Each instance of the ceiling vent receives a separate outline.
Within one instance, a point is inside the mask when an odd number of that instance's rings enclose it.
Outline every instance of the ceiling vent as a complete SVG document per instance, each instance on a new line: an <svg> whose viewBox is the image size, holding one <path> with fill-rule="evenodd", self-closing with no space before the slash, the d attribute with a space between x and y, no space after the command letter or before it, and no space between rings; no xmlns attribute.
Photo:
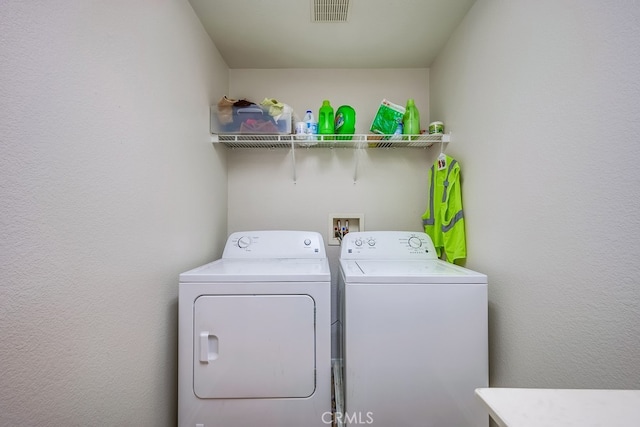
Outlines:
<svg viewBox="0 0 640 427"><path fill-rule="evenodd" d="M336 23L347 22L347 17L349 9L350 0L311 0L312 6L312 22L323 23Z"/></svg>

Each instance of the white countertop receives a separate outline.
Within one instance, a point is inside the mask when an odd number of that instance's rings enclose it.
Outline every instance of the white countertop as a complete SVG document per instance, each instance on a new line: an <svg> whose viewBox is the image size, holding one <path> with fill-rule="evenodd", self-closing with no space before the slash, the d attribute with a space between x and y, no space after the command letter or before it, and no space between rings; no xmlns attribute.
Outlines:
<svg viewBox="0 0 640 427"><path fill-rule="evenodd" d="M584 389L536 389L514 388L478 388L475 392L487 407L491 417L502 427L636 427L640 426L640 390L606 390Z"/></svg>

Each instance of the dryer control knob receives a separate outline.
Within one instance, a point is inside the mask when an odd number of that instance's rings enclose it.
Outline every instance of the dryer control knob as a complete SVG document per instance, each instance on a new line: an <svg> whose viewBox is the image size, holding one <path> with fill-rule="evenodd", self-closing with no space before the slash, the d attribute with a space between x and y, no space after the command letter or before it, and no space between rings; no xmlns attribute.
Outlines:
<svg viewBox="0 0 640 427"><path fill-rule="evenodd" d="M362 240L358 238L354 242L355 245L359 247L360 246L362 246L363 242Z"/></svg>
<svg viewBox="0 0 640 427"><path fill-rule="evenodd" d="M375 246L376 242L374 239L369 239L368 241L368 245L371 246Z"/></svg>
<svg viewBox="0 0 640 427"><path fill-rule="evenodd" d="M311 244L311 240L309 239L305 239L304 241L304 245L307 246L309 246Z"/></svg>
<svg viewBox="0 0 640 427"><path fill-rule="evenodd" d="M413 236L408 239L409 246L413 248L419 248L422 246L422 242L421 241L418 237Z"/></svg>
<svg viewBox="0 0 640 427"><path fill-rule="evenodd" d="M246 236L243 236L238 239L238 244L237 242L238 247L242 248L246 248L251 245L251 241L250 237Z"/></svg>

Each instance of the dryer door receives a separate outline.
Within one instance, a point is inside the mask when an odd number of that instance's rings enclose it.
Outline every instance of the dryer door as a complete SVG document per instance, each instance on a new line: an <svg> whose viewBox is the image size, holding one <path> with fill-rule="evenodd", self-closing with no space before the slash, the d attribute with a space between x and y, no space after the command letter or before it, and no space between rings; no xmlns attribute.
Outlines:
<svg viewBox="0 0 640 427"><path fill-rule="evenodd" d="M194 393L200 398L303 398L312 395L315 389L315 302L309 295L205 295L196 299L194 307L194 358L193 381Z"/></svg>

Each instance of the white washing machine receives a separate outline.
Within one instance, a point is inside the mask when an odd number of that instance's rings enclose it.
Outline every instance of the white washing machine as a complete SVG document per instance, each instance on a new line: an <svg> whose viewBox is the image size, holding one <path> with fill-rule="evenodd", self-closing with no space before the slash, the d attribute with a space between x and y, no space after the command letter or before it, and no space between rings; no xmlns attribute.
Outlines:
<svg viewBox="0 0 640 427"><path fill-rule="evenodd" d="M322 236L315 232L293 231L251 231L232 234L228 239L221 259L181 274L179 286L178 413L179 427L239 427L326 426L331 417L330 271Z"/></svg>
<svg viewBox="0 0 640 427"><path fill-rule="evenodd" d="M487 279L485 275L439 260L431 239L423 232L355 232L347 234L342 242L338 283L341 311L345 398L345 410L343 418L347 425L367 424L384 427L487 427L489 422L486 411L473 393L476 388L488 386L488 322Z"/></svg>

